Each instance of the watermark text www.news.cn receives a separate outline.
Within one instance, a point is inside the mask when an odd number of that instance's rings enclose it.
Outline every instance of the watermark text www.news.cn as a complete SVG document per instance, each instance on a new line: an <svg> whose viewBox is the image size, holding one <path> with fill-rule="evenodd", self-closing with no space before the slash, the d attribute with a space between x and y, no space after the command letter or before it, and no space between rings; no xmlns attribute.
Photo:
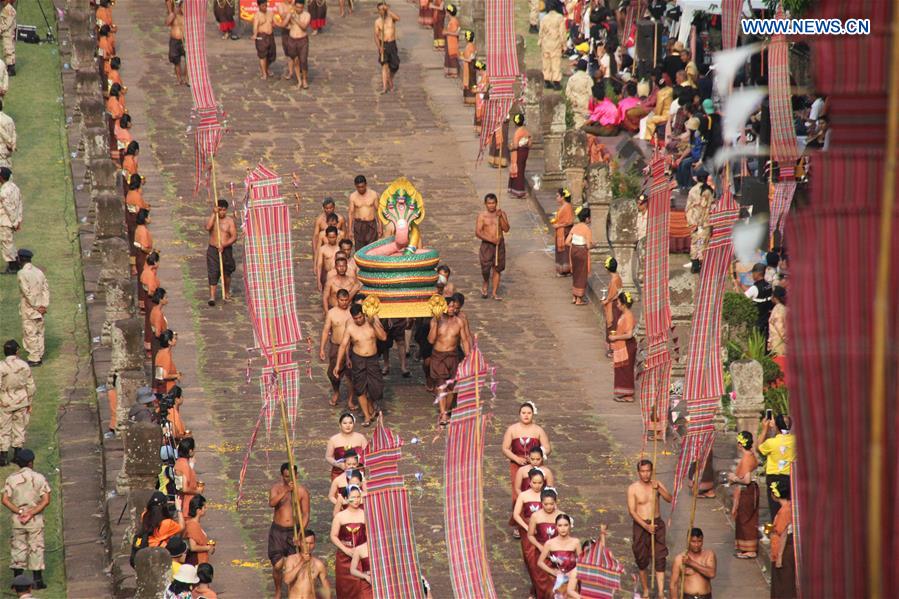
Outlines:
<svg viewBox="0 0 899 599"><path fill-rule="evenodd" d="M743 19L740 24L744 35L757 35L761 36L780 35L866 35L870 34L870 19L848 19L844 20L836 19Z"/></svg>

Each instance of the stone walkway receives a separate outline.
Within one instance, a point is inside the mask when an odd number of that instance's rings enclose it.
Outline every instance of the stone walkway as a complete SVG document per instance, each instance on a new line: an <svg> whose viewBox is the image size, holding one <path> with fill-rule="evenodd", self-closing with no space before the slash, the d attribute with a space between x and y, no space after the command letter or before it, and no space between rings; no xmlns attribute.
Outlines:
<svg viewBox="0 0 899 599"><path fill-rule="evenodd" d="M210 70L217 97L225 104L231 129L223 143L218 162L220 189L233 182L239 200L245 171L261 159L285 177L284 195L301 194L292 207L299 312L304 332L317 344L322 321L307 240L322 197L332 195L343 209L355 175L363 172L378 192L397 176L406 175L417 185L428 204L423 236L454 269L453 280L468 299L466 309L487 359L498 367L499 388L488 433L484 494L491 566L500 597L525 597L527 587L518 544L508 535L508 469L499 447L504 428L514 420L520 401L535 400L555 447L552 460L563 509L575 515L579 537L596 536L600 520L610 524L612 550L630 567L629 524L623 493L640 451L638 408L611 402L611 373L594 308L571 308L568 281L555 279L545 226L528 201L504 202L512 222L503 303L480 299L474 221L484 193L505 187L505 176L483 165L475 169L476 142L456 85L442 77L442 57L430 49L430 32L418 29L414 7L399 2L401 63L396 95L378 96L379 74L371 34L374 6L364 3L349 20L334 16L326 33L311 39L311 89L303 93L277 79L262 83L250 41L221 41L210 19L208 30ZM185 374L187 405L184 418L199 440L198 467L213 506L205 526L217 543L215 587L228 596L249 596L271 588L264 552L270 512L265 498L284 455L276 428L269 441L263 432L251 458L242 505L234 512L236 480L260 403L257 380L246 383L247 349L252 343L240 268L235 278L236 301L206 308L205 235L200 226L208 213L206 197L193 198L193 148L184 131L191 104L188 89L173 86L161 5L141 3L122 11L119 39L131 111L137 119L136 136L145 148L142 159L154 210L154 235L163 251L161 278L172 299L167 313L173 328L181 332L175 361ZM451 596L445 561L442 503L443 437L436 439L434 407L413 361L414 379L400 379L396 363L387 383L388 423L408 441L415 436L424 442L406 446L402 468L407 475L422 566L438 597ZM312 527L320 537L318 554L334 563L329 542L328 468L323 459L326 438L335 431L338 411L327 406L328 381L316 355L300 357L312 360L313 379L303 381L295 447L303 481L312 494ZM737 597L760 596L765 586L756 566L730 559L730 529L721 515L702 508L698 519L720 555L722 580L715 591ZM667 458L659 469L668 481L673 466ZM291 172L301 178L298 191L289 186ZM279 44L278 76L285 67Z"/></svg>

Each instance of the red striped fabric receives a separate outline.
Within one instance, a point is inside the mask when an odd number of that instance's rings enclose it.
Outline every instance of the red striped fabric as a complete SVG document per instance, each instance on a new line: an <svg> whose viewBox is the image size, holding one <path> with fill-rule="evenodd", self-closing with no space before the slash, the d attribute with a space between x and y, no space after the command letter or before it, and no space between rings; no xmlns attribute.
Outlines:
<svg viewBox="0 0 899 599"><path fill-rule="evenodd" d="M899 310L889 310L888 332L885 467L882 472L870 472L870 378L874 324L871 317L878 249L886 148L887 85L890 71L891 19L897 3L878 0L818 0L813 16L825 18L869 17L872 31L868 36L822 37L813 39L815 87L830 100L831 143L829 151L815 156L811 170L810 203L787 222L787 236L791 241L791 276L788 318L791 341L788 359L790 399L800 465L794 472L802 546L799 555L800 586L804 597L871 597L866 566L875 559L881 566L883 596L893 596L899 579L899 475ZM881 554L869 555L865 520L872 492L869 481L882 480ZM893 211L889 289L899 290L899 212Z"/></svg>
<svg viewBox="0 0 899 599"><path fill-rule="evenodd" d="M744 0L722 0L721 4L722 24L722 39L723 49L727 50L736 47L740 29L741 11Z"/></svg>
<svg viewBox="0 0 899 599"><path fill-rule="evenodd" d="M770 206L769 232L772 236L775 232L782 232L787 219L793 196L796 190L797 185L796 181L782 180L774 183L774 194Z"/></svg>
<svg viewBox="0 0 899 599"><path fill-rule="evenodd" d="M486 430L486 419L482 416L478 398L483 406L484 389L490 384L490 371L475 339L471 351L458 367L454 389L457 393L457 407L453 410L448 430L445 459L445 528L448 563L454 596L458 599L497 599L487 557L483 523L483 510L481 482L482 462Z"/></svg>
<svg viewBox="0 0 899 599"><path fill-rule="evenodd" d="M516 47L514 11L513 0L486 0L485 11L487 73L490 82L489 93L482 121L478 159L480 159L494 132L501 127L511 108L514 97L514 85L520 75Z"/></svg>
<svg viewBox="0 0 899 599"><path fill-rule="evenodd" d="M620 578L625 569L606 546L596 543L586 552L582 556L577 564L577 579L580 584L580 597L587 599L614 599L615 591L621 588Z"/></svg>
<svg viewBox="0 0 899 599"><path fill-rule="evenodd" d="M666 174L666 158L660 153L656 153L650 161L649 188L643 293L644 314L648 349L640 384L641 413L643 418L644 439L654 420L666 421L669 399L671 359L668 342L671 326L671 316L669 290L669 222L671 191L675 184Z"/></svg>
<svg viewBox="0 0 899 599"><path fill-rule="evenodd" d="M402 439L385 426L379 425L375 430L364 456L367 474L365 510L373 592L377 599L390 599L396 597L407 597L411 599L424 599L424 595L408 496L398 466L401 456Z"/></svg>
<svg viewBox="0 0 899 599"><path fill-rule="evenodd" d="M640 18L643 11L643 0L632 0L625 11L625 18L624 31L622 35L622 39L626 45L633 35L633 45L636 45L636 35L635 28L637 19Z"/></svg>
<svg viewBox="0 0 899 599"><path fill-rule="evenodd" d="M769 98L771 129L771 155L773 160L780 162L795 162L799 155L796 139L791 102L791 90L789 72L789 47L785 35L773 35L769 45L768 58L769 73L768 77L769 85ZM784 18L782 6L778 5L775 18L780 19Z"/></svg>
<svg viewBox="0 0 899 599"><path fill-rule="evenodd" d="M276 415L280 416L280 409L278 402L284 400L288 419L292 427L295 422L298 410L300 370L298 363L292 360L291 351L284 351L275 355L274 364L264 367L260 379L260 389L263 400L267 433L270 433Z"/></svg>
<svg viewBox="0 0 899 599"><path fill-rule="evenodd" d="M675 476L672 509L673 513L679 491L690 464L700 461L700 473L714 438L714 421L724 389L721 355L720 323L724 292L727 287L727 275L732 256L732 230L738 214L738 207L733 198L729 183L725 183L723 194L710 212L709 221L712 230L694 297L694 309L684 388L684 400L688 408L687 425L687 434L683 441Z"/></svg>
<svg viewBox="0 0 899 599"><path fill-rule="evenodd" d="M281 179L276 173L259 164L245 180L248 201L244 216L243 230L245 237L245 278L247 305L254 331L256 347L262 350L271 366L276 353L293 350L302 337L296 311L289 210L279 190Z"/></svg>

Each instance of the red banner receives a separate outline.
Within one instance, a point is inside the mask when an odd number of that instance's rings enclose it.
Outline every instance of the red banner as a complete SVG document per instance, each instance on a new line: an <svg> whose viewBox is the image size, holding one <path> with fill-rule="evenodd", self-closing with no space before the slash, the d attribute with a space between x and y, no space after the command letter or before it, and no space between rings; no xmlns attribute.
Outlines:
<svg viewBox="0 0 899 599"><path fill-rule="evenodd" d="M246 21L252 21L255 15L258 11L258 5L256 0L239 0L239 11L240 19ZM277 5L283 2L283 0L269 0L267 7L267 12L271 13L277 11ZM275 19L276 26L280 20L280 16L276 14Z"/></svg>

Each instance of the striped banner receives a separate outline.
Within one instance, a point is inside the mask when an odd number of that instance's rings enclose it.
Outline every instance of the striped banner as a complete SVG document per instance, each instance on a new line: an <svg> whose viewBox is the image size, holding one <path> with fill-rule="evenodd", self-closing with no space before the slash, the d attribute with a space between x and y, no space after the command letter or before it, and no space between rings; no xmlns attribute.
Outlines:
<svg viewBox="0 0 899 599"><path fill-rule="evenodd" d="M784 174L784 169L781 169L781 180L774 183L774 193L770 205L769 234L773 236L775 232L782 232L784 228L792 201L794 195L797 188L797 182L794 180L783 180Z"/></svg>
<svg viewBox="0 0 899 599"><path fill-rule="evenodd" d="M291 351L286 351L275 354L274 365L264 367L260 379L260 389L263 400L267 433L270 434L275 415L280 412L278 402L284 400L288 419L291 424L295 423L298 410L300 370L299 363L293 360Z"/></svg>
<svg viewBox="0 0 899 599"><path fill-rule="evenodd" d="M619 561L613 557L612 553L606 546L596 543L586 552L582 556L577 565L577 579L580 584L580 597L587 599L614 599L615 591L621 588L620 579L625 570Z"/></svg>
<svg viewBox="0 0 899 599"><path fill-rule="evenodd" d="M732 230L738 214L738 207L731 192L729 177L724 177L724 193L710 213L709 222L712 230L694 297L694 308L684 388L684 399L688 409L687 434L684 439L675 475L672 508L673 513L681 485L690 465L699 462L696 475L698 481L714 439L714 420L725 390L722 370L720 327L723 298L732 257Z"/></svg>
<svg viewBox="0 0 899 599"><path fill-rule="evenodd" d="M373 595L379 599L390 599L398 597L413 599L424 599L424 595L408 496L398 465L401 456L402 439L380 423L375 430L364 456L368 477L366 481L366 499L364 503L371 568Z"/></svg>
<svg viewBox="0 0 899 599"><path fill-rule="evenodd" d="M789 71L789 45L784 35L773 35L769 45L768 59L769 73L769 98L771 129L771 156L774 161L790 163L794 162L798 159L799 155L795 132L791 99L791 89ZM779 3L775 15L775 19L784 19L783 7Z"/></svg>
<svg viewBox="0 0 899 599"><path fill-rule="evenodd" d="M726 50L736 47L740 30L741 12L744 0L721 0L722 28L722 41L723 49Z"/></svg>
<svg viewBox="0 0 899 599"><path fill-rule="evenodd" d="M445 459L445 529L448 561L454 597L458 599L497 599L487 556L483 525L482 480L482 460L486 430L486 420L481 416L482 392L491 382L490 370L475 340L469 354L458 367L454 390L457 394L457 407L453 410L448 430Z"/></svg>
<svg viewBox="0 0 899 599"><path fill-rule="evenodd" d="M281 177L260 163L245 179L248 201L244 215L243 231L245 236L245 282L247 303L255 338L255 347L264 353L269 364L273 364L274 354L295 349L302 336L297 315L293 267L289 209L279 191Z"/></svg>
<svg viewBox="0 0 899 599"><path fill-rule="evenodd" d="M502 125L509 113L514 99L514 86L520 75L516 49L514 10L513 0L486 0L485 11L487 76L490 82L480 134L478 160L480 160L493 135Z"/></svg>

